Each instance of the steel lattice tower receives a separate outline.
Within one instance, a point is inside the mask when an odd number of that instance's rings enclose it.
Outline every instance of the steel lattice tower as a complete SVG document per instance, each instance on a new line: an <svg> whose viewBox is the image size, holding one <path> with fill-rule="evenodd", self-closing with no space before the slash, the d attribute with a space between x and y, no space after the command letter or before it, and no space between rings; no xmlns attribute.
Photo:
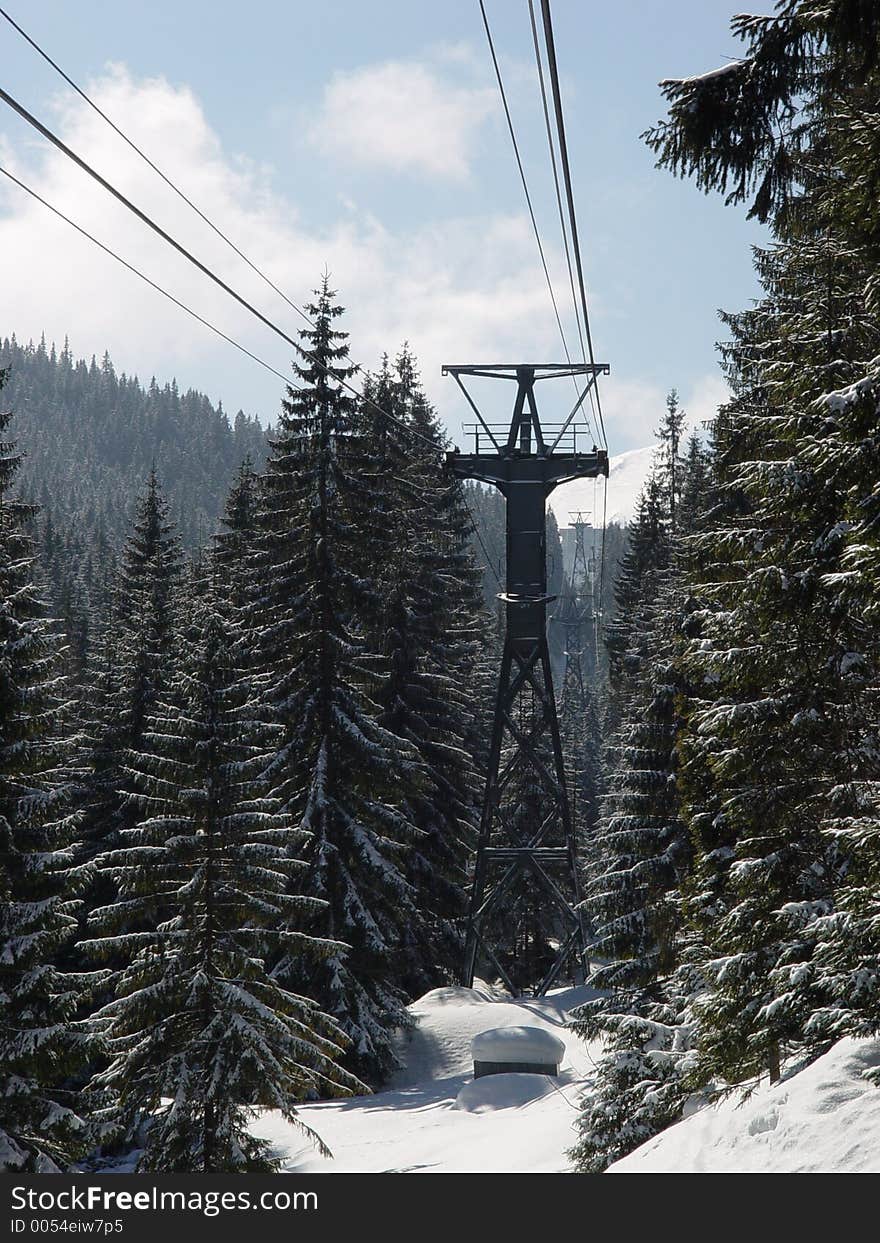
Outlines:
<svg viewBox="0 0 880 1243"><path fill-rule="evenodd" d="M584 674L593 672L595 665L595 612L593 596L594 584L593 566L587 561L585 535L590 525L583 513L579 511L569 514L571 526L576 536L572 569L566 587L561 614L561 620L565 637L566 669L564 685L568 686L573 678L582 699L584 695Z"/></svg>
<svg viewBox="0 0 880 1243"><path fill-rule="evenodd" d="M512 994L518 991L498 955L502 948L491 943L490 922L506 896L512 898L519 881L524 878L556 915L559 934L554 959L534 993L544 995L570 960L586 972L586 937L579 906L580 890L573 830L547 640L546 528L546 499L556 486L570 480L608 474L608 453L593 446L589 452L578 451L578 433L585 440L585 428L574 421L597 376L609 371L607 364L518 365L445 365L442 373L454 376L479 421L474 425L475 453L448 453L448 465L458 477L478 480L498 488L506 500L506 591L499 597L505 605L506 627L468 919L463 984L472 986L479 951L489 959ZM583 392L566 420L552 428L539 419L534 386L540 381L572 376L583 377ZM486 423L461 377L478 377L515 383L516 392L510 426ZM524 828L518 821L514 779L524 775L541 789L541 814Z"/></svg>

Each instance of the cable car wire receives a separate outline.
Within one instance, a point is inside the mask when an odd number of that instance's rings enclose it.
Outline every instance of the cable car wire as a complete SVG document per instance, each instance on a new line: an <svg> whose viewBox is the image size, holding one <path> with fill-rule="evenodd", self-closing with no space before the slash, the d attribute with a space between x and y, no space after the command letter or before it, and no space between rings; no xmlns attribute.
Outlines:
<svg viewBox="0 0 880 1243"><path fill-rule="evenodd" d="M336 375L215 273L74 151L1 87L0 98L28 123L168 244L254 316L356 397L403 430L436 451L436 444L384 409L371 399ZM13 18L0 6L0 14L37 53L83 100L220 239L293 310L312 328L314 323L304 310L291 300L275 282L162 170ZM280 372L172 294L3 167L2 174L85 238L179 308L296 391L303 391ZM480 8L520 176L557 324L567 360L571 360L521 157L485 7L480 0ZM463 490L462 496L488 567L500 587L501 581ZM571 275L567 241L565 237L567 258ZM579 319L577 323L579 338L581 333Z"/></svg>
<svg viewBox="0 0 880 1243"><path fill-rule="evenodd" d="M571 365L571 359L564 331L540 233L535 214L509 106L485 6L484 0L478 0L480 10L502 103L528 210L556 320L567 362Z"/></svg>
<svg viewBox="0 0 880 1243"><path fill-rule="evenodd" d="M558 212L562 235L576 325L582 353L586 362L586 351L580 319L580 313L576 297L573 271L568 236L563 207L554 142L553 141L543 66L540 50L533 0L528 0L529 11L545 126L549 149Z"/></svg>
<svg viewBox="0 0 880 1243"><path fill-rule="evenodd" d="M249 350L153 280L142 271L93 235L0 164L0 173L85 238L153 289L225 341L296 391L304 391L263 359ZM464 490L460 488L460 494L471 521L472 532L476 537L485 559L487 569L493 576L499 588L503 587L493 559L486 547L476 516L471 508Z"/></svg>
<svg viewBox="0 0 880 1243"><path fill-rule="evenodd" d="M575 260L584 326L591 365L595 365L595 361L578 233L560 90L559 79L549 0L541 0L544 32L557 132L557 136L568 210L572 248ZM607 448L604 420L598 390L596 385L597 410L603 442L603 446Z"/></svg>
<svg viewBox="0 0 880 1243"><path fill-rule="evenodd" d="M470 506L463 488L461 488L460 494L471 518L473 532L476 536L481 549L486 560L486 566L494 578L499 588L503 591L504 587L492 557L488 551L480 528L477 524L477 519Z"/></svg>
<svg viewBox="0 0 880 1243"><path fill-rule="evenodd" d="M84 101L162 180L173 192L197 214L248 266L257 275L294 311L313 328L314 323L303 309L290 299L257 264L253 262L209 216L121 129L60 66L1 6L0 14L21 36L60 76Z"/></svg>
<svg viewBox="0 0 880 1243"><path fill-rule="evenodd" d="M558 69L549 0L541 0L542 17L548 68L553 101L560 161L562 167L569 221L571 245L574 255L585 335L591 365L596 366L578 232L560 89ZM600 557L599 612L598 631L603 613L607 516L607 474L603 482L603 509ZM597 378L595 385L595 405L603 446L607 450L607 440ZM534 33L535 26L532 0L528 0ZM540 74L540 52L535 38L536 51Z"/></svg>
<svg viewBox="0 0 880 1243"><path fill-rule="evenodd" d="M249 350L172 294L119 254L97 238L1 165L0 173L11 181L55 215L155 290L228 343L286 383L290 383L289 379L264 360ZM291 383L290 387L297 391L303 391Z"/></svg>
<svg viewBox="0 0 880 1243"><path fill-rule="evenodd" d="M61 77L162 180L189 207L294 311L311 327L315 327L314 321L275 284L268 275L243 252L232 240L90 97L64 70L1 6L0 14ZM329 375L331 371L300 345L284 334L216 277L203 265L157 226L75 155L62 145L61 149L126 205L206 274L219 283L223 288L282 336L306 357ZM38 127L45 137L54 142L54 136L3 92L0 92L7 102L27 120ZM394 417L352 386L342 382L348 390L394 422ZM407 427L411 434L429 443L414 430Z"/></svg>
<svg viewBox="0 0 880 1243"><path fill-rule="evenodd" d="M587 355L575 285L569 240L562 200L555 147L553 139L544 74L543 62L540 51L539 40L533 0L528 0L529 13L545 126L545 130L548 143L558 214L562 236L574 316L580 347L582 361L586 364ZM589 395L596 438L600 440L596 408L596 397L591 388Z"/></svg>
<svg viewBox="0 0 880 1243"><path fill-rule="evenodd" d="M327 375L361 401L375 409L381 415L436 451L436 444L384 409L334 372L255 307L122 193L0 86L0 98L43 136L174 249L236 301L297 351L301 355L312 362Z"/></svg>

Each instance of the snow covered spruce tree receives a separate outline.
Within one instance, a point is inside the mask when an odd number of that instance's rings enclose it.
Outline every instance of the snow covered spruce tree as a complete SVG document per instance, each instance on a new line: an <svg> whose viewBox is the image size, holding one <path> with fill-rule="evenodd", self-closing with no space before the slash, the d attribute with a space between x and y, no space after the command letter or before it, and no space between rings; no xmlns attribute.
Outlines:
<svg viewBox="0 0 880 1243"><path fill-rule="evenodd" d="M847 858L846 874L836 887L834 909L793 904L786 909L791 920L816 943L812 961L816 1004L805 1026L812 1042L848 1035L875 1036L880 1032L880 773L880 703L876 654L880 647L880 549L877 489L871 496L862 493L849 518L851 537L845 556L844 587L850 613L860 621L862 644L841 658L842 681L850 683L859 711L852 723L849 778L843 790L835 789L826 828ZM880 354L856 383L828 396L819 404L838 422L846 427L854 455L861 456L872 442L876 451L880 414ZM875 1070L869 1076L880 1083Z"/></svg>
<svg viewBox="0 0 880 1243"><path fill-rule="evenodd" d="M655 432L658 443L655 459L654 470L660 482L664 498L670 535L676 534L678 510L683 484L683 458L681 452L683 432L686 414L680 405L677 390L673 388L666 397L666 410Z"/></svg>
<svg viewBox="0 0 880 1243"><path fill-rule="evenodd" d="M671 538L677 498L663 465L649 480L631 537L633 543L622 564L618 598L622 606L615 623L615 692L620 720L605 749L606 775L584 901L594 934L593 952L600 963L591 979L606 994L576 1011L574 1027L584 1039L605 1038L605 1048L593 1081L584 1093L579 1142L571 1153L581 1170L599 1171L677 1119L689 1089L693 972L682 969L681 895L691 867L691 840L679 808L676 749L681 728L681 705L686 693L679 660L685 624L681 515L697 508L696 484L688 482L686 466L679 460L676 475L681 495L688 495L688 508L678 504L679 540ZM691 446L687 458L699 463L703 475L701 454Z"/></svg>
<svg viewBox="0 0 880 1243"><path fill-rule="evenodd" d="M418 917L405 929L400 979L411 998L456 978L462 959L466 866L474 841L480 778L468 750L476 712L471 693L480 646L477 633L481 612L479 576L469 550L470 522L456 481L443 470L443 437L420 384L413 359L405 346L390 369L386 359L379 374L366 387L359 431L364 440L365 476L384 506L372 552L372 571L381 589L382 606L375 643L381 659L375 698L381 709L380 724L410 744L420 760L419 777L397 793L410 821L421 831L406 857L405 872L413 888Z"/></svg>
<svg viewBox="0 0 880 1243"><path fill-rule="evenodd" d="M49 1173L67 1169L88 1149L88 1131L71 1086L87 1060L89 1039L75 1019L87 996L88 978L58 969L55 963L76 930L76 879L68 854L74 828L70 813L70 737L63 737L72 713L61 674L62 653L59 635L48 622L32 581L33 550L23 528L33 512L10 492L20 461L10 440L0 440L0 1065L0 1172ZM0 413L0 437L5 435L12 415Z"/></svg>
<svg viewBox="0 0 880 1243"><path fill-rule="evenodd" d="M338 953L340 946L305 935L296 928L323 905L298 893L290 880L306 866L298 860L303 836L267 793L265 775L273 731L259 720L235 662L233 639L211 595L198 600L180 643L178 669L148 713L138 747L128 753L126 770L132 826L119 831L117 844L97 860L118 894L114 902L92 913L86 949L100 959L121 963L110 980L113 998L94 1015L112 1059L94 1084L115 1094L115 1127L129 1137L146 1121L146 1142L138 1168L158 1172L252 1172L278 1169L267 1144L247 1132L255 1107L275 1109L297 1123L296 1105L304 1099L363 1088L337 1065L346 1037L310 999L292 993L270 975L266 955L306 958Z"/></svg>
<svg viewBox="0 0 880 1243"><path fill-rule="evenodd" d="M678 925L679 885L688 868L690 856L689 834L681 819L676 784L676 744L681 723L679 702L686 692L679 659L686 610L685 553L682 545L700 520L706 483L705 453L693 437L685 460L679 450L683 416L674 389L667 399L667 411L657 432L661 447L641 500L615 588L618 612L609 630L608 644L612 654L611 683L620 719L605 748L605 790L586 900L596 937L595 953L608 964L597 971L594 982L617 993L637 996L670 974L676 960L675 936Z"/></svg>
<svg viewBox="0 0 880 1243"><path fill-rule="evenodd" d="M568 659L560 694L559 717L560 732L566 769L569 779L569 794L573 827L582 855L591 853L593 849L593 836L597 818L600 792L601 728L593 692L588 677L578 675L575 660Z"/></svg>
<svg viewBox="0 0 880 1243"><path fill-rule="evenodd" d="M138 745L148 715L163 687L169 668L174 638L182 564L180 546L154 469L138 502L131 533L124 547L103 636L94 654L93 692L84 711L88 768L83 834L87 853L99 852L127 822L127 806L122 793L121 770L127 750ZM106 890L96 900L106 900Z"/></svg>
<svg viewBox="0 0 880 1243"><path fill-rule="evenodd" d="M212 555L219 597L235 611L247 606L248 565L256 524L259 482L253 468L252 460L249 456L244 459L228 496L224 512L220 519L220 530L216 533Z"/></svg>
<svg viewBox="0 0 880 1243"><path fill-rule="evenodd" d="M279 956L273 965L277 981L316 998L351 1040L350 1062L359 1074L376 1082L394 1065L393 1032L408 1023L402 984L402 949L408 925L418 920L414 888L406 873L407 855L419 833L398 801L398 790L409 789L419 764L412 747L380 723L381 709L372 697L377 685L377 654L366 641L382 614L381 585L371 576L371 489L364 471L363 443L353 430L354 406L342 383L352 374L345 334L333 326L342 310L325 280L308 312L315 326L304 331L300 362L293 364L299 384L289 386L262 484L252 564L247 643L262 677L264 708L283 731L265 771L284 808L309 835L303 893L326 900L310 931L346 945L316 964L296 952Z"/></svg>
<svg viewBox="0 0 880 1243"><path fill-rule="evenodd" d="M866 189L877 155L866 134L863 103L876 95L880 16L872 6L793 0L769 18L735 18L734 29L746 42L745 57L713 75L665 84L671 115L647 137L665 165L739 201L752 198L752 214L771 222L776 243L756 255L765 296L754 310L725 318L732 338L724 353L734 397L716 424L715 468L720 500L715 523L698 537L699 636L686 655L687 674L698 690L683 741L682 781L697 848L696 878L687 916L702 945L699 964L709 985L701 1001L698 1079L736 1081L765 1072L777 1078L785 1051L817 1052L829 1034L815 1018L824 979L815 937L842 926L832 912L859 838L844 831L865 812L860 795L876 774L876 748L870 740L872 665L876 645L851 574L854 526L877 482L862 448L873 415L829 400L828 391L862 382L878 349L875 280L876 239L855 202L877 217Z"/></svg>
<svg viewBox="0 0 880 1243"><path fill-rule="evenodd" d="M688 856L686 831L678 816L674 749L679 717L675 701L680 681L675 665L676 619L668 587L640 612L638 638L633 640L642 647L643 661L638 684L631 685L623 720L605 748L605 759L608 769L597 831L594 838L593 867L586 896L595 936L594 953L608 964L596 969L595 984L618 991L641 990L670 969L675 957L674 944L676 889Z"/></svg>
<svg viewBox="0 0 880 1243"><path fill-rule="evenodd" d="M603 723L604 734L610 736L618 724L626 701L626 687L632 686L642 666L643 654L632 643L639 608L648 600L652 600L669 563L669 535L662 486L656 474L652 472L638 501L634 518L628 530L625 550L619 561L614 586L615 614L605 627L604 640L609 662L608 682L609 700Z"/></svg>

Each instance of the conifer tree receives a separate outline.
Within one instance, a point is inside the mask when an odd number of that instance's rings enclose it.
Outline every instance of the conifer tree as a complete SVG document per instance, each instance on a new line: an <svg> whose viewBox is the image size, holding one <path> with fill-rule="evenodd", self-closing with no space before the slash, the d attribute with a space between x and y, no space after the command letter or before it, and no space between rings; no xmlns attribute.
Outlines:
<svg viewBox="0 0 880 1243"><path fill-rule="evenodd" d="M589 856L594 849L593 838L598 812L600 784L601 728L592 688L587 680L578 676L574 662L568 661L566 667L560 698L559 722L567 775L569 779L569 795L573 825L581 853Z"/></svg>
<svg viewBox="0 0 880 1243"><path fill-rule="evenodd" d="M405 874L407 852L418 831L397 803L396 789L408 785L418 762L411 747L379 722L380 709L371 697L376 685L376 653L367 646L382 610L379 585L363 573L370 562L371 492L365 471L364 444L353 431L354 407L342 383L352 374L345 334L333 325L342 312L326 279L308 310L315 327L304 331L301 361L293 365L299 385L289 387L262 486L251 581L249 645L261 673L265 708L284 731L266 771L284 809L309 836L304 893L327 901L311 931L347 945L315 965L296 955L283 955L274 966L277 981L311 995L334 1017L353 1044L349 1058L357 1072L376 1081L394 1065L393 1032L408 1022L401 982L401 948L407 927L416 917L413 886Z"/></svg>
<svg viewBox="0 0 880 1243"><path fill-rule="evenodd" d="M385 361L363 411L364 429L376 469L376 491L384 496L384 540L375 542L373 574L382 586L383 605L379 625L383 672L375 693L383 725L411 744L420 761L419 778L398 794L409 818L421 832L407 855L406 874L414 888L418 916L406 930L404 986L412 997L457 977L463 952L462 926L467 859L473 847L480 778L468 751L475 707L470 692L478 656L477 628L481 612L478 574L469 550L469 521L456 481L447 475L442 465L443 437L419 382L414 360L405 346L391 369ZM381 412L413 429L410 436Z"/></svg>
<svg viewBox="0 0 880 1243"><path fill-rule="evenodd" d="M76 929L76 883L69 852L75 825L70 811L70 744L62 737L71 712L60 667L60 638L45 619L45 611L32 583L33 549L23 530L31 511L10 492L19 464L12 442L0 440L0 1061L4 1070L0 1094L0 1172L51 1173L66 1169L88 1148L88 1129L70 1087L70 1077L80 1072L88 1054L89 1038L75 1020L90 981L83 975L60 970L54 963ZM0 435L6 434L11 414L0 414Z"/></svg>
<svg viewBox="0 0 880 1243"><path fill-rule="evenodd" d="M686 455L696 474L691 480L684 465L679 476L682 502L678 507L678 537L668 538L677 499L667 487L657 556L626 557L618 597L625 605L615 624L627 643L614 668L620 720L604 751L607 770L584 902L594 931L593 952L600 963L590 980L605 993L576 1011L573 1027L584 1039L604 1038L604 1050L593 1081L584 1094L578 1142L571 1154L581 1170L597 1172L677 1119L688 1095L693 1064L693 1005L699 974L685 964L682 898L693 865L690 833L681 811L677 782L682 707L690 692L682 674L681 647L688 626L683 541L694 532L706 503L706 472L702 452L693 441ZM642 513L661 495L656 475L646 489ZM633 537L644 539L645 528L636 527Z"/></svg>
<svg viewBox="0 0 880 1243"><path fill-rule="evenodd" d="M625 686L634 684L642 665L643 655L633 643L639 609L651 603L669 563L669 531L661 484L656 475L652 472L638 501L634 520L629 529L625 553L620 558L614 585L615 615L606 623L604 638L609 660L609 700L604 727L605 735L610 735L618 723L625 699Z"/></svg>
<svg viewBox="0 0 880 1243"><path fill-rule="evenodd" d="M86 806L83 832L88 853L96 853L126 821L120 771L126 750L138 747L145 721L163 687L170 665L182 564L179 543L154 469L139 502L129 538L123 550L118 575L112 594L112 609L94 657L93 695L88 702L85 727L88 740L88 773L85 789Z"/></svg>
<svg viewBox="0 0 880 1243"><path fill-rule="evenodd" d="M92 939L85 945L97 956L124 962L111 979L114 996L96 1015L112 1058L95 1083L117 1094L119 1123L130 1133L141 1119L150 1119L140 1169L158 1172L269 1172L278 1167L266 1143L250 1136L246 1126L256 1107L276 1109L297 1123L296 1104L309 1096L333 1094L362 1086L337 1067L345 1037L309 999L293 994L271 978L264 956L273 949L298 956L337 952L339 947L294 930L320 903L290 892L291 876L305 867L297 858L302 838L265 790L266 751L272 733L253 716L254 705L234 661L232 639L211 597L200 598L183 639L179 670L151 710L138 750L129 752L127 772L135 823L99 861L119 894L114 903L91 914Z"/></svg>
<svg viewBox="0 0 880 1243"><path fill-rule="evenodd" d="M871 628L850 565L859 558L851 523L877 488L858 446L875 412L832 397L866 382L866 362L877 355L875 197L865 194L871 178L864 101L876 96L880 24L872 7L793 0L771 18L737 17L733 28L746 42L745 56L722 72L665 84L670 118L647 136L665 166L695 175L703 187L752 201L752 213L773 223L775 243L755 256L765 296L752 311L724 317L732 337L724 350L734 401L721 413L714 432L718 493L715 521L695 540L698 636L687 652L687 675L697 690L682 747L682 788L698 851L688 918L699 940L696 959L708 983L699 1004L699 1080L719 1076L729 1081L768 1072L777 1078L785 1051L818 1052L835 1024L816 1022L823 963L846 920L833 914L845 877L853 873L860 835L845 831L865 817L864 795L877 772L870 736ZM830 933L824 960L815 942Z"/></svg>
<svg viewBox="0 0 880 1243"><path fill-rule="evenodd" d="M682 457L680 452L682 435L686 415L684 410L680 407L677 390L673 388L667 396L665 414L655 431L658 441L658 451L656 457L655 472L661 484L668 520L670 535L674 536L677 528L677 510L682 488Z"/></svg>
<svg viewBox="0 0 880 1243"><path fill-rule="evenodd" d="M247 567L255 532L258 498L258 481L250 456L246 456L230 491L215 539L213 558L217 568L222 597L235 609L244 608L247 598Z"/></svg>

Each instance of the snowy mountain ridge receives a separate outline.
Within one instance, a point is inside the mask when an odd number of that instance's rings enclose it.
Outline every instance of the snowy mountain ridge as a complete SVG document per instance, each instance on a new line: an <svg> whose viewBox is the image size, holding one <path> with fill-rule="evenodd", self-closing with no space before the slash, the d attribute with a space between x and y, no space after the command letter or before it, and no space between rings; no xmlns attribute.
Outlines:
<svg viewBox="0 0 880 1243"><path fill-rule="evenodd" d="M632 520L639 495L651 470L657 445L653 444L612 456L609 461L609 474L607 488L607 522L623 525ZM581 511L593 515L591 522L601 524L602 512L602 483L587 479L562 485L550 496L549 503L560 527L568 526L570 511Z"/></svg>

